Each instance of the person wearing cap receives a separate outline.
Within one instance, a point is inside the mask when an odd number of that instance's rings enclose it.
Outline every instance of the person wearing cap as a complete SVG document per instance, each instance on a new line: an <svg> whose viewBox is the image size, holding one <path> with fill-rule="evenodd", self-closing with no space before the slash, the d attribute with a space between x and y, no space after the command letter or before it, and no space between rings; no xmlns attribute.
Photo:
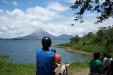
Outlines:
<svg viewBox="0 0 113 75"><path fill-rule="evenodd" d="M54 68L55 70L55 64L56 64L54 60L55 54L54 52L53 52L49 49L51 45L52 42L50 38L48 37L43 37L42 40L42 48L41 49L37 49L36 52L36 75L55 75Z"/></svg>

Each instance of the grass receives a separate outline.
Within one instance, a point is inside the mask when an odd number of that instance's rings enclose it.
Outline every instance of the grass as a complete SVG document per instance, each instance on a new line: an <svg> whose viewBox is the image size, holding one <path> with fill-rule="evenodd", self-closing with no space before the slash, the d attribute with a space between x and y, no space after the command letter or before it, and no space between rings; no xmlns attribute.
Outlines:
<svg viewBox="0 0 113 75"><path fill-rule="evenodd" d="M89 57L92 57L92 53L91 53L84 51L80 50L76 50L71 47L67 44L65 45L66 44L62 44L55 46L57 47L66 49L64 50L67 51L71 53L74 53L79 54L85 56L89 59Z"/></svg>
<svg viewBox="0 0 113 75"><path fill-rule="evenodd" d="M85 62L78 62L72 63L68 66L67 70L68 68L68 75L72 75L78 73L76 72L80 72L84 69L88 68L88 61L83 61Z"/></svg>
<svg viewBox="0 0 113 75"><path fill-rule="evenodd" d="M0 75L36 75L36 69L35 71L36 67L35 69L36 65L34 64L16 64L11 62L4 59L4 56L0 56Z"/></svg>

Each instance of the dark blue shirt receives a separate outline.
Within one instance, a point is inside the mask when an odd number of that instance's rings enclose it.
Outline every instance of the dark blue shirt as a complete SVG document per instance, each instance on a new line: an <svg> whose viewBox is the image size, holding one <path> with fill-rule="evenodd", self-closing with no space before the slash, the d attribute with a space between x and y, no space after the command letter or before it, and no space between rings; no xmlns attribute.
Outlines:
<svg viewBox="0 0 113 75"><path fill-rule="evenodd" d="M54 72L54 63L53 62L55 53L49 50L37 49L36 52L36 75L55 75Z"/></svg>

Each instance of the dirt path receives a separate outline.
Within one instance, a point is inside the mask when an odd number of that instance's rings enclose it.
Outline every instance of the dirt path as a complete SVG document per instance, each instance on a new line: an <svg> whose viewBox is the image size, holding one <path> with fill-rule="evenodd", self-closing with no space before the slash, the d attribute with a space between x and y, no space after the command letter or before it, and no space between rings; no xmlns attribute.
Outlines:
<svg viewBox="0 0 113 75"><path fill-rule="evenodd" d="M87 69L84 69L78 72L77 72L74 74L72 75L88 75L89 71L88 67Z"/></svg>

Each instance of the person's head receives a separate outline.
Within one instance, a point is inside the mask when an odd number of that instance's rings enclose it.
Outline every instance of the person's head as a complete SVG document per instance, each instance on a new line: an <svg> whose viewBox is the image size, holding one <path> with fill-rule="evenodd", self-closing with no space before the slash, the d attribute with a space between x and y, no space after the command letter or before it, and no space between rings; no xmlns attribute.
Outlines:
<svg viewBox="0 0 113 75"><path fill-rule="evenodd" d="M105 53L104 52L103 57L107 57L108 55L109 54Z"/></svg>
<svg viewBox="0 0 113 75"><path fill-rule="evenodd" d="M107 58L109 58L110 60L111 56L110 54L109 54L107 54Z"/></svg>
<svg viewBox="0 0 113 75"><path fill-rule="evenodd" d="M100 57L100 53L99 52L95 52L93 56L95 58L93 59L98 59Z"/></svg>
<svg viewBox="0 0 113 75"><path fill-rule="evenodd" d="M56 50L54 49L50 50L55 53L56 53Z"/></svg>
<svg viewBox="0 0 113 75"><path fill-rule="evenodd" d="M42 45L44 49L49 49L49 47L50 47L52 42L50 38L48 37L43 37L42 40Z"/></svg>
<svg viewBox="0 0 113 75"><path fill-rule="evenodd" d="M109 53L109 58L111 58L111 55Z"/></svg>

